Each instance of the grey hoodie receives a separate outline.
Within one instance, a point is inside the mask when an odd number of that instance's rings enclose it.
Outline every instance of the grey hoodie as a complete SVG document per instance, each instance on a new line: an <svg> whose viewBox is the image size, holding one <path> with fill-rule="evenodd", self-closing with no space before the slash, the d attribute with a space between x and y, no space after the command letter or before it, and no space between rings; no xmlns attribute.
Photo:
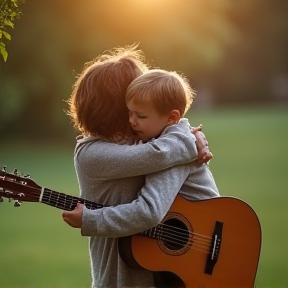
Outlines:
<svg viewBox="0 0 288 288"><path fill-rule="evenodd" d="M118 253L117 238L138 233L149 229L159 224L165 216L178 193L189 200L205 199L220 196L210 170L206 164L198 165L197 158L196 138L190 131L190 126L187 119L183 119L178 123L166 128L159 138L152 140L145 144L131 145L121 145L105 141L95 137L88 137L78 140L75 151L74 162L79 184L81 197L109 206L95 210L90 210L84 206L81 234L89 237L92 283L92 288L149 287L153 287L153 276L151 272L143 270L134 270L125 265Z"/></svg>

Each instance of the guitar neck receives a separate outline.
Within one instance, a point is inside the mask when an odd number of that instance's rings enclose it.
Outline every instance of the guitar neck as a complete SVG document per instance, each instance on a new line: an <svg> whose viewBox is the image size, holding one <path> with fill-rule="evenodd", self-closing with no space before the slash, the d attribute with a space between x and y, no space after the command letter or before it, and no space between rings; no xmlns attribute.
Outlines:
<svg viewBox="0 0 288 288"><path fill-rule="evenodd" d="M162 239L162 235L163 236L161 232L161 224L159 224L159 225L148 230L146 230L142 232L138 233L138 235L144 236L149 238L158 239Z"/></svg>
<svg viewBox="0 0 288 288"><path fill-rule="evenodd" d="M79 202L84 205L89 209L93 210L102 208L106 205L99 204L95 202L91 201L78 197L69 195L55 191L52 190L47 188L42 188L42 193L39 200L40 202L57 208L63 210L71 211L75 209L76 206ZM140 233L138 234L149 238L160 239L162 235L161 235L159 227L157 226L158 227L154 227L151 229L147 230Z"/></svg>
<svg viewBox="0 0 288 288"><path fill-rule="evenodd" d="M87 207L87 208L92 210L102 208L105 206L95 202L87 200L82 198L69 195L55 191L52 190L47 188L42 188L41 196L40 197L39 202L58 208L62 210L66 210L70 211L74 210L77 205L79 202Z"/></svg>

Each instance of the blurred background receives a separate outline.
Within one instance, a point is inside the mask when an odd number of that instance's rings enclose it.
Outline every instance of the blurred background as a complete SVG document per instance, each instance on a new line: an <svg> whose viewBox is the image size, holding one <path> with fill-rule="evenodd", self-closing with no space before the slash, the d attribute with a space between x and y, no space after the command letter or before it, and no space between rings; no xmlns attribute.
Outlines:
<svg viewBox="0 0 288 288"><path fill-rule="evenodd" d="M76 132L64 112L76 75L80 73L84 64L110 48L138 43L152 65L168 70L174 70L185 74L197 92L195 103L187 115L192 125L202 124L214 156L210 166L222 195L231 195L242 199L250 204L258 215L262 228L262 247L255 287L288 287L288 236L286 231L288 224L287 154L288 140L288 0L246 0L242 1L224 0L96 0L73 1L69 0L27 0L20 7L23 14L15 23L15 28L8 31L13 38L5 45L9 55L6 63L0 58L0 165L7 165L9 172L16 167L22 172L29 173L38 184L69 194L78 195L78 188L73 165L73 154ZM62 287L89 287L90 279L87 239L81 237L79 232L68 227L62 222L61 211L41 204L24 203L18 210L6 201L0 204L0 287Z"/></svg>

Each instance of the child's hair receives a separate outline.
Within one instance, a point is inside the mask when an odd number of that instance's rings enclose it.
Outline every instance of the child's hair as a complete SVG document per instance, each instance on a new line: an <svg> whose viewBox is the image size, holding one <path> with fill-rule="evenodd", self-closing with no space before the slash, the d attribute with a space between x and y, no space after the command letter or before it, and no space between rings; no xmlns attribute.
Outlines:
<svg viewBox="0 0 288 288"><path fill-rule="evenodd" d="M97 135L106 139L112 140L119 136L124 138L130 130L128 111L125 101L125 95L127 87L133 80L144 72L148 70L148 65L146 65L144 56L141 50L137 50L137 45L132 45L121 48L116 48L105 52L92 61L85 64L82 72L79 76L73 87L73 91L68 101L69 110L65 112L69 115L75 128L79 130L84 135Z"/></svg>
<svg viewBox="0 0 288 288"><path fill-rule="evenodd" d="M125 99L127 104L132 99L137 103L142 103L147 101L151 101L159 115L165 115L174 110L179 110L181 118L185 114L192 104L194 97L194 91L190 85L186 77L176 72L170 72L159 69L151 69L131 82L127 89Z"/></svg>

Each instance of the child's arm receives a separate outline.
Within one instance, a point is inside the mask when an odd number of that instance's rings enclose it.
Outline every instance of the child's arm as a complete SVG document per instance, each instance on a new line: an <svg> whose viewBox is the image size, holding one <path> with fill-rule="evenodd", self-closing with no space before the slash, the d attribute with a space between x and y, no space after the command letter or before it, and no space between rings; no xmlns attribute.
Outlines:
<svg viewBox="0 0 288 288"><path fill-rule="evenodd" d="M75 163L88 177L92 177L103 180L110 179L123 178L147 174L166 169L173 166L190 162L196 160L198 156L196 145L196 138L190 131L190 127L188 121L182 121L177 124L166 128L164 133L158 138L144 144L134 145L118 145L114 143L110 143L100 140L79 144L78 149L76 147L75 159Z"/></svg>
<svg viewBox="0 0 288 288"><path fill-rule="evenodd" d="M182 165L154 173L146 176L145 186L140 190L138 198L130 203L118 205L113 207L107 207L95 210L90 210L80 204L72 211L64 211L62 214L63 219L66 223L75 228L81 228L81 234L84 236L99 236L116 238L138 233L151 228L159 224L171 206L182 185L189 175L190 170L189 165Z"/></svg>

